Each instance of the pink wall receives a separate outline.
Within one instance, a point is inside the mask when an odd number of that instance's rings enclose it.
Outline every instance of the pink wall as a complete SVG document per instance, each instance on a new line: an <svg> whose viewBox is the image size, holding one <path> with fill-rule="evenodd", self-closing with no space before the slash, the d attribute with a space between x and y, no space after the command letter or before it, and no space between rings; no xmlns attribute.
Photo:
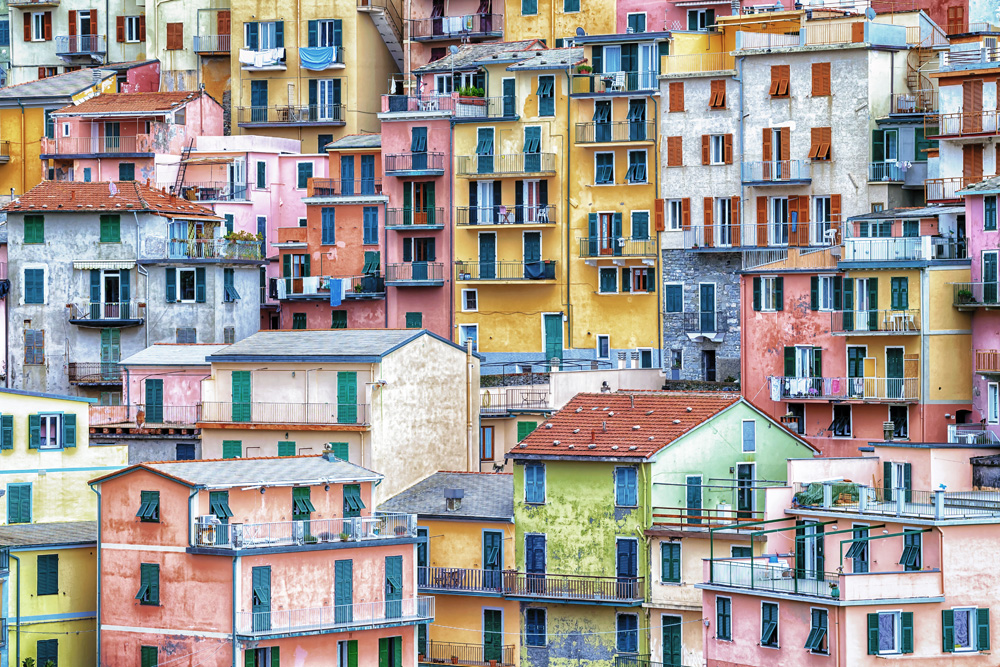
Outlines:
<svg viewBox="0 0 1000 667"><path fill-rule="evenodd" d="M153 61L146 64L128 69L125 82L118 92L122 93L143 92L156 92L159 90L160 72L160 65L159 61Z"/></svg>
<svg viewBox="0 0 1000 667"><path fill-rule="evenodd" d="M4 299L0 299L0 349L6 350L6 344L8 323L7 312L7 299L11 297L9 294ZM7 269L8 264L7 249L7 244L3 242L0 246L0 280L9 280ZM5 377L7 362L5 353L0 361L0 371Z"/></svg>
<svg viewBox="0 0 1000 667"><path fill-rule="evenodd" d="M142 367L130 366L127 371L126 399L129 405L140 405L145 403L145 383L147 379L161 379L163 383L163 406L198 406L201 402L201 380L210 375L210 367L206 365L202 367L169 368L161 367Z"/></svg>
<svg viewBox="0 0 1000 667"><path fill-rule="evenodd" d="M642 0L618 0L617 7L617 33L626 33L627 25L627 14L637 12L647 11L646 25L648 31L658 31L662 30L687 31L687 13L689 9L696 9L709 8L715 10L715 16L729 16L731 12L730 4L709 4L693 7L677 6L679 0L668 0L664 3L656 4L651 4ZM772 7L776 4L773 0L740 0L741 7L750 7L760 5ZM791 9L791 2L785 2L786 9Z"/></svg>
<svg viewBox="0 0 1000 667"><path fill-rule="evenodd" d="M968 255L971 261L971 281L974 283L982 281L982 251L995 250L1000 247L1000 231L983 231L983 196L970 196L965 196L965 213L969 247ZM995 310L977 309L972 318L972 350L1000 350L1000 314ZM977 422L987 417L987 387L989 380L976 372L974 365L972 377L973 391L972 395L973 411L970 421ZM989 429L1000 436L1000 425L986 425Z"/></svg>
<svg viewBox="0 0 1000 667"><path fill-rule="evenodd" d="M234 516L230 519L230 523L255 523L292 521L292 487L268 487L263 495L258 489L242 490L235 488L229 490L229 504ZM324 485L311 486L310 499L317 510L310 515L313 520L340 518L343 513L343 484L330 484L330 491L324 491ZM201 491L195 501L196 515L206 515L211 513L209 506L209 491ZM361 483L361 496L366 508L361 512L364 517L371 514L371 482Z"/></svg>

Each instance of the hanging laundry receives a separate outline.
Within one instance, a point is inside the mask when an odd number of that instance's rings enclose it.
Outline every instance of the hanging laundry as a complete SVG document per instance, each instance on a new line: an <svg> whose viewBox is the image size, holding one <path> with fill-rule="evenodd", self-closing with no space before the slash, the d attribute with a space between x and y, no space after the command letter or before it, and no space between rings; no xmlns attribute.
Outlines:
<svg viewBox="0 0 1000 667"><path fill-rule="evenodd" d="M313 71L318 71L323 70L336 62L336 47L332 46L326 47L299 47L299 56L302 68Z"/></svg>

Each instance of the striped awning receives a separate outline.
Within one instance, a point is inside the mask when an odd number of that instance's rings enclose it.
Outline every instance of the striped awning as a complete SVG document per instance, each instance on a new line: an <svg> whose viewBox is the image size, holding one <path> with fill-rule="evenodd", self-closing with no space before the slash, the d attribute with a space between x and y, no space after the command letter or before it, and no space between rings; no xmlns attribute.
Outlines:
<svg viewBox="0 0 1000 667"><path fill-rule="evenodd" d="M101 269L112 270L131 269L137 263L133 260L80 260L73 263L73 268L79 270Z"/></svg>
<svg viewBox="0 0 1000 667"><path fill-rule="evenodd" d="M235 157L221 156L215 156L211 157L194 157L183 160L182 163L187 164L228 164L232 162L236 159Z"/></svg>

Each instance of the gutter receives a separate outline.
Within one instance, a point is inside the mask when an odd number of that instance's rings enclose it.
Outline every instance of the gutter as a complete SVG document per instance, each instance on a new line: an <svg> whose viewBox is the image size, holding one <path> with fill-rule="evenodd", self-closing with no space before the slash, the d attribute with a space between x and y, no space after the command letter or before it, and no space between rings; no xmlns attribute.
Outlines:
<svg viewBox="0 0 1000 667"><path fill-rule="evenodd" d="M571 128L570 107L572 84L571 68L564 71L567 79L566 120L566 134L563 141L564 162L566 163L564 185L566 196L564 219L564 225L566 240L566 252L565 256L566 272L565 304L566 308L564 315L566 322L566 339L563 346L564 349L572 349L573 345L571 276L572 268L572 243L570 225L570 184L572 180L572 161L570 157L570 132ZM545 351L545 341L543 335L543 355ZM543 358L543 363L549 360Z"/></svg>
<svg viewBox="0 0 1000 667"><path fill-rule="evenodd" d="M657 346L660 352L659 367L666 373L665 358L665 348L662 328L663 324L664 288L656 289L657 299ZM656 263L654 280L663 281L663 259L661 247L662 232L656 229ZM659 139L659 121L658 100L657 96L650 96L653 103L655 123L654 128L654 155L659 153L660 146ZM659 171L660 162L658 155L653 158L654 166L654 206L657 195L664 194L660 192ZM666 210L663 217L665 223Z"/></svg>
<svg viewBox="0 0 1000 667"><path fill-rule="evenodd" d="M17 629L16 662L16 666L20 667L21 627L21 602L21 577L20 558L12 552L8 556L16 561L16 575L17 579L16 594L16 623ZM100 625L99 620L99 611L98 614L98 654L100 645L99 640ZM99 603L99 587L98 589L98 605Z"/></svg>
<svg viewBox="0 0 1000 667"><path fill-rule="evenodd" d="M97 665L101 664L101 566L102 525L101 518L101 509L102 501L100 489L88 484L92 490L96 493L98 498L97 513L97 525L98 529L96 550L97 558L97 582L96 631L96 641ZM18 576L18 608L20 600L19 596L20 576ZM20 665L19 651L17 665Z"/></svg>
<svg viewBox="0 0 1000 667"><path fill-rule="evenodd" d="M140 246L139 223L137 215L137 211L133 210L133 214L136 225L136 262L137 276L141 274L145 277L145 290L146 296L145 300L148 308L149 300L149 274L139 262L140 256ZM149 348L149 326L148 322L143 325L145 340L145 347Z"/></svg>

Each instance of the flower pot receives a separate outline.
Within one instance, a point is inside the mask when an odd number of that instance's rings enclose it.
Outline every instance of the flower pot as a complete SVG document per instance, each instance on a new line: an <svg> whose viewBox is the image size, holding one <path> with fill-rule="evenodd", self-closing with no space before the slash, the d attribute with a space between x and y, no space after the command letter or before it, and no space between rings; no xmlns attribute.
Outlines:
<svg viewBox="0 0 1000 667"><path fill-rule="evenodd" d="M472 97L460 96L458 101L462 104L476 106L486 106L486 99L477 97Z"/></svg>
<svg viewBox="0 0 1000 667"><path fill-rule="evenodd" d="M451 656L451 661L453 665L457 665L458 663L458 657L456 656Z"/></svg>

